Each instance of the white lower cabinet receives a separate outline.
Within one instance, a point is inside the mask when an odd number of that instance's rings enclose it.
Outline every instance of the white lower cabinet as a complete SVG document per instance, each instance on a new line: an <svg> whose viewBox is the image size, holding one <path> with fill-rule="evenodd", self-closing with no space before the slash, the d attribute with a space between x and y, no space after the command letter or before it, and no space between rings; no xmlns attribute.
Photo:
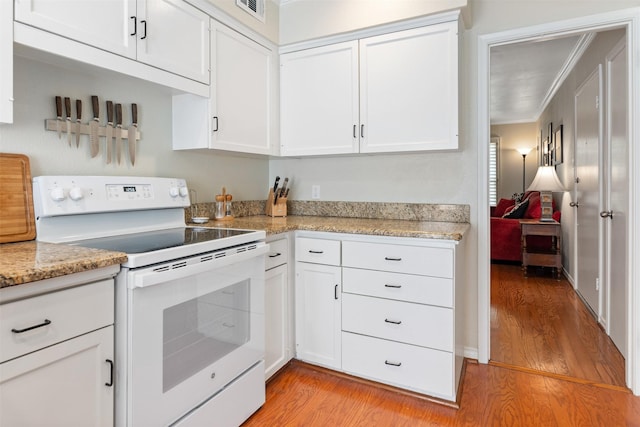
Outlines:
<svg viewBox="0 0 640 427"><path fill-rule="evenodd" d="M7 301L0 306L0 426L113 426L114 373L114 283L112 278L86 284L74 282L72 275L63 277L68 282L53 292L15 300L5 298L13 289L0 290L0 301ZM61 282L61 278L43 280L41 289L46 289L49 284Z"/></svg>
<svg viewBox="0 0 640 427"><path fill-rule="evenodd" d="M269 242L270 248L266 258L265 287L265 379L268 379L291 360L293 351L292 338L293 329L291 307L292 307L291 294L288 281L288 247L289 241L286 237Z"/></svg>
<svg viewBox="0 0 640 427"><path fill-rule="evenodd" d="M296 262L295 299L296 317L296 350L297 358L301 360L337 370L341 370L341 268L337 266Z"/></svg>
<svg viewBox="0 0 640 427"><path fill-rule="evenodd" d="M463 317L462 242L423 239L369 236L341 235L333 240L327 238L328 233L303 232L296 239L296 323L297 357L302 360L338 370L357 376L455 402L462 367L464 343L462 331ZM329 260L335 265L323 265Z"/></svg>

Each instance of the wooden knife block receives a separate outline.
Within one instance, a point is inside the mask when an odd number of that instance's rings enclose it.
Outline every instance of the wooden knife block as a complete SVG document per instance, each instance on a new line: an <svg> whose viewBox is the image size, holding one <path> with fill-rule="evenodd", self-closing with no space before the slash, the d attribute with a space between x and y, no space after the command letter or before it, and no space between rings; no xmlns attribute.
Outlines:
<svg viewBox="0 0 640 427"><path fill-rule="evenodd" d="M267 201L266 206L265 212L267 216L276 217L287 217L287 199L284 197L278 197L275 206L274 203L274 194L273 189L270 189Z"/></svg>

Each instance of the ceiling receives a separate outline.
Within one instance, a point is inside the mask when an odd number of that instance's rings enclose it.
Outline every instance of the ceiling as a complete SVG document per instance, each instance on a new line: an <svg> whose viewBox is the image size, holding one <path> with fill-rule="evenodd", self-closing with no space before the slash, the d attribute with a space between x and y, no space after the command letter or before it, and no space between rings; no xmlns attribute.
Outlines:
<svg viewBox="0 0 640 427"><path fill-rule="evenodd" d="M490 55L491 70L490 75L491 99L490 97L491 124L528 123L537 121L551 99L586 48L594 36L586 34L541 41L531 41L492 47Z"/></svg>

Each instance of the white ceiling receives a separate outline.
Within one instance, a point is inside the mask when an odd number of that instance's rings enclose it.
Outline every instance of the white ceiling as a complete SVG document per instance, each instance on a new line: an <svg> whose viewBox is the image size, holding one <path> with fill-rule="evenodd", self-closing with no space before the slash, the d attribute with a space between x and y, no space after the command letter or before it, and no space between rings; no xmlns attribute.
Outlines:
<svg viewBox="0 0 640 427"><path fill-rule="evenodd" d="M523 123L536 121L592 39L590 35L577 35L550 40L525 42L492 47L490 60L491 66L490 80L491 94L490 107L492 124Z"/></svg>

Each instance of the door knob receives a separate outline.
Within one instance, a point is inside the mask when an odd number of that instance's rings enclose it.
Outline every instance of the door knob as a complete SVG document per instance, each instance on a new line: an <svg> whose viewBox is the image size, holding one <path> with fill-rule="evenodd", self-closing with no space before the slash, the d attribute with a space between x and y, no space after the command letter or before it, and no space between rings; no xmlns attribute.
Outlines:
<svg viewBox="0 0 640 427"><path fill-rule="evenodd" d="M604 211L600 212L600 217L605 218L612 218L613 216L613 212L611 211Z"/></svg>
<svg viewBox="0 0 640 427"><path fill-rule="evenodd" d="M579 203L577 202L570 202L569 205L570 207L574 207L578 208L579 207Z"/></svg>

